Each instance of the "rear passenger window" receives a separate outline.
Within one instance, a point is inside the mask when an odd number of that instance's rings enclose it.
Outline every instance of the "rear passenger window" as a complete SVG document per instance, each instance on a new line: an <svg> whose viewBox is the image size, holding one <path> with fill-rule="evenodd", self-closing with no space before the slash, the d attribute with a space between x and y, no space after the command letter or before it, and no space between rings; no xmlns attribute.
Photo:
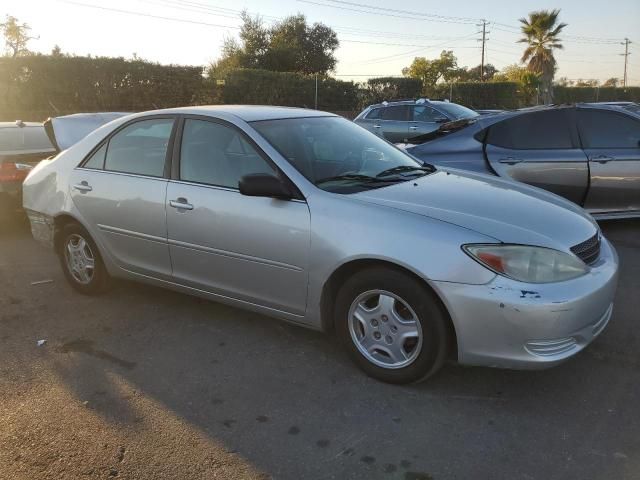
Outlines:
<svg viewBox="0 0 640 480"><path fill-rule="evenodd" d="M105 142L104 144L89 157L83 165L84 168L95 169L100 169L100 170L104 168L104 161L107 147Z"/></svg>
<svg viewBox="0 0 640 480"><path fill-rule="evenodd" d="M622 114L595 110L578 110L579 125L582 143L584 148L640 148L640 122Z"/></svg>
<svg viewBox="0 0 640 480"><path fill-rule="evenodd" d="M135 174L156 177L162 177L164 173L167 150L174 121L174 119L157 119L143 120L129 125L118 132L109 140L103 169L110 171Z"/></svg>
<svg viewBox="0 0 640 480"><path fill-rule="evenodd" d="M565 111L559 110L524 113L492 125L489 129L486 141L492 145L512 149L573 149L570 121Z"/></svg>
<svg viewBox="0 0 640 480"><path fill-rule="evenodd" d="M181 180L237 189L241 177L248 174L260 173L275 174L275 169L259 155L239 131L234 128L218 123L201 120L186 119L184 126L180 157L180 176Z"/></svg>
<svg viewBox="0 0 640 480"><path fill-rule="evenodd" d="M400 105L396 106L390 106L385 108L382 114L382 118L385 120L406 121L408 120L408 107L405 105Z"/></svg>

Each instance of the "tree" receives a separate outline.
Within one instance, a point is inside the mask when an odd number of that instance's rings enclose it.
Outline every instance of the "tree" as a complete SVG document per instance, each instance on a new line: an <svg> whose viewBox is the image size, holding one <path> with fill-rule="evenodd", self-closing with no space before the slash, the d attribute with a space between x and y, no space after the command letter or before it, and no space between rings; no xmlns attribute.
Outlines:
<svg viewBox="0 0 640 480"><path fill-rule="evenodd" d="M599 85L599 81L596 79L578 79L575 84L576 87L591 87L595 88Z"/></svg>
<svg viewBox="0 0 640 480"><path fill-rule="evenodd" d="M482 69L481 65L472 68L462 67L457 70L456 75L456 81L463 82L473 82L488 81L492 80L494 76L498 71L496 67L491 64L486 64L484 67L484 75L482 78L481 75Z"/></svg>
<svg viewBox="0 0 640 480"><path fill-rule="evenodd" d="M378 77L368 79L363 90L363 100L365 104L378 103L387 100L406 98L414 98L419 97L423 89L423 84L421 80L417 78L403 77Z"/></svg>
<svg viewBox="0 0 640 480"><path fill-rule="evenodd" d="M558 86L566 87L573 86L574 86L575 82L574 81L569 79L566 77L561 77L554 83Z"/></svg>
<svg viewBox="0 0 640 480"><path fill-rule="evenodd" d="M616 77L613 77L608 79L603 83L602 87L618 87L621 83L620 79Z"/></svg>
<svg viewBox="0 0 640 480"><path fill-rule="evenodd" d="M0 29L3 33L6 49L8 56L15 57L29 54L30 52L27 48L27 44L29 40L38 38L36 37L28 36L31 29L26 23L19 24L17 18L7 15L4 23L0 23Z"/></svg>
<svg viewBox="0 0 640 480"><path fill-rule="evenodd" d="M505 67L499 72L493 76L492 82L514 82L519 84L519 90L526 104L532 104L538 98L538 90L541 83L540 75L516 64L512 64Z"/></svg>
<svg viewBox="0 0 640 480"><path fill-rule="evenodd" d="M493 76L492 80L496 82L514 82L521 83L522 76L527 72L527 68L520 66L516 64L512 64L505 67Z"/></svg>
<svg viewBox="0 0 640 480"><path fill-rule="evenodd" d="M252 17L244 11L241 15L243 22L239 36L239 41L233 38L225 39L220 59L209 67L210 76L220 76L232 69L239 68L261 69L284 72L294 72L306 74L324 74L335 69L337 62L334 53L339 45L336 33L330 28L320 23L308 25L305 16L301 14L287 17L270 27L265 26L260 16Z"/></svg>
<svg viewBox="0 0 640 480"><path fill-rule="evenodd" d="M552 103L553 99L552 84L556 69L556 62L553 50L563 48L558 35L568 25L564 23L558 23L559 8L550 11L544 10L531 12L528 18L520 18L521 30L524 35L518 42L528 44L521 58L522 63L528 63L527 67L529 71L536 73L540 76L544 103Z"/></svg>
<svg viewBox="0 0 640 480"><path fill-rule="evenodd" d="M415 57L411 65L402 69L402 73L406 76L419 79L423 82L425 93L429 93L435 86L438 81L442 79L447 82L456 78L457 66L457 59L452 51L442 51L439 58L431 60L421 57Z"/></svg>
<svg viewBox="0 0 640 480"><path fill-rule="evenodd" d="M538 94L539 88L541 84L541 78L540 74L526 70L522 74L520 78L519 82L521 86L521 91L526 103L533 104L534 97L536 100L536 105L538 102Z"/></svg>

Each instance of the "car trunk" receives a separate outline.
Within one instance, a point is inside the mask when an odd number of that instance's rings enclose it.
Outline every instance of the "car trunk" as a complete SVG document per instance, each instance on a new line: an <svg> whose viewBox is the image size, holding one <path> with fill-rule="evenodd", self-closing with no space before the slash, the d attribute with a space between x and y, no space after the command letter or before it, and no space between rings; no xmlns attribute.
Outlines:
<svg viewBox="0 0 640 480"><path fill-rule="evenodd" d="M50 118L44 122L44 126L46 133L57 152L59 152L68 148L82 139L90 133L103 125L128 114L123 112L101 112L99 113L82 113L58 117Z"/></svg>

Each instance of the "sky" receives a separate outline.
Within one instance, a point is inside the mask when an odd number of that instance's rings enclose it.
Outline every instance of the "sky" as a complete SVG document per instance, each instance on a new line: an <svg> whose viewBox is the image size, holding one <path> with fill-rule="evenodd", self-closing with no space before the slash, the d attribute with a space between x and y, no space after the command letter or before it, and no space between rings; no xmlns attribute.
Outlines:
<svg viewBox="0 0 640 480"><path fill-rule="evenodd" d="M546 0L420 1L394 0L288 0L270 1L248 0L70 0L1 0L0 15L12 15L29 24L37 38L28 43L31 50L47 53L57 44L63 52L79 55L137 57L165 64L204 65L218 59L224 38L238 36L239 12L244 9L253 14L260 14L267 24L290 14L304 13L310 23L321 22L335 29L341 44L336 53L338 63L335 74L340 79L363 81L369 77L399 75L415 56L437 57L442 49L453 50L460 66L477 66L481 60L480 19L488 20L485 62L500 68L518 62L524 47L518 43L518 19L535 10L561 8L560 20L568 24L561 37L565 48L556 54L558 65L557 78L606 80L611 77L622 78L624 65L624 37L631 39L628 73L629 85L640 85L640 0L558 0L551 2ZM363 8L363 4L393 11Z"/></svg>

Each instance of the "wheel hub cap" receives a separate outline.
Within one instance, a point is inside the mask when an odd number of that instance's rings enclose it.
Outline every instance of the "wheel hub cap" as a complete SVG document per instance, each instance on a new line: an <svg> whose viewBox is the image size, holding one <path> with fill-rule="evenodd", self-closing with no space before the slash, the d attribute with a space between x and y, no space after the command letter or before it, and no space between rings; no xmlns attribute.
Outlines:
<svg viewBox="0 0 640 480"><path fill-rule="evenodd" d="M93 277L95 268L95 259L90 246L86 240L81 236L77 234L72 234L67 240L64 251L65 258L68 270L75 280L82 284L86 284L90 283Z"/></svg>
<svg viewBox="0 0 640 480"><path fill-rule="evenodd" d="M385 368L393 369L405 367L415 361L422 347L422 328L417 316L408 303L395 294L381 290L374 290L365 292L357 297L352 304L349 311L349 330L353 341L362 355L373 364Z"/></svg>

